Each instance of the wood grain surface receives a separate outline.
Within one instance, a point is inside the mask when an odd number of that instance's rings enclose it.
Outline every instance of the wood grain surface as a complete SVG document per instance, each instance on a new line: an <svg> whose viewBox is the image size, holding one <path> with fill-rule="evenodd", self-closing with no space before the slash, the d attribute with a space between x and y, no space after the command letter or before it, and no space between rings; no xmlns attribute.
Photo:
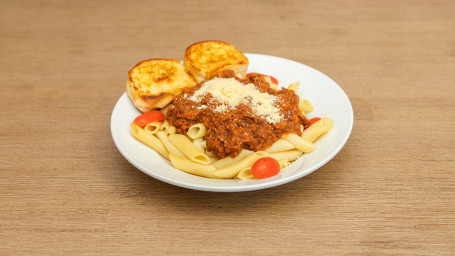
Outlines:
<svg viewBox="0 0 455 256"><path fill-rule="evenodd" d="M116 1L8 1L0 0L0 255L418 255L455 256L455 1L416 1ZM332 161L309 176L276 188L244 193L209 193L176 187L151 178L130 165L117 150L110 135L110 116L116 102L124 91L127 71L141 60L160 57L182 59L184 49L193 42L216 39L231 43L243 52L268 54L292 59L313 67L330 76L344 89L353 104L355 119L352 135L344 148Z"/></svg>

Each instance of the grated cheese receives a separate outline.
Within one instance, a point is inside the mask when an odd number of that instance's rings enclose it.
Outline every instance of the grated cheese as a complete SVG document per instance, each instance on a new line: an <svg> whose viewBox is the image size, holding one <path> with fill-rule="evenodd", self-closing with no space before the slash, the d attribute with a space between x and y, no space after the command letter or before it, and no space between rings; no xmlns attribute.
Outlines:
<svg viewBox="0 0 455 256"><path fill-rule="evenodd" d="M251 107L254 113L263 118L269 123L274 124L280 122L283 117L280 113L280 110L276 107L274 105L277 99L276 96L261 92L251 83L245 85L233 78L214 78L214 79L207 81L197 90L194 93L189 99L194 102L199 103L206 94L210 93L219 104L214 110L217 112L225 112L236 107L241 103L245 104ZM202 109L208 107L205 105L201 105L197 108Z"/></svg>

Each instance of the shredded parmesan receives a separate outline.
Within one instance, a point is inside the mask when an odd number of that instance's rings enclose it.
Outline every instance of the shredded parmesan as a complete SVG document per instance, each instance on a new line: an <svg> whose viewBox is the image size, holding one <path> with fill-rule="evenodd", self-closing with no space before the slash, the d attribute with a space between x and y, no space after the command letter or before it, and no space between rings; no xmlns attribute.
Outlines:
<svg viewBox="0 0 455 256"><path fill-rule="evenodd" d="M197 90L194 93L189 99L194 102L199 103L206 94L210 93L213 97L211 101L215 100L219 103L216 107L214 111L219 112L225 112L236 107L241 103L250 106L254 113L263 118L269 123L274 124L280 122L283 117L280 113L280 110L274 105L277 99L276 96L261 92L251 83L247 84L242 84L234 78L214 78L214 79L207 81ZM202 104L197 107L200 109L206 108L208 106Z"/></svg>

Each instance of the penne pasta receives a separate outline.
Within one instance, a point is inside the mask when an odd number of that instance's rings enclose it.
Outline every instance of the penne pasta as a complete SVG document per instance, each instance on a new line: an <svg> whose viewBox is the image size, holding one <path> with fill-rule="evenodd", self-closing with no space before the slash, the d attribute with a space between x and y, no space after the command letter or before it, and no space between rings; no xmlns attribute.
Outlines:
<svg viewBox="0 0 455 256"><path fill-rule="evenodd" d="M208 151L207 150L206 140L204 139L202 139L201 143L200 143L203 149L202 151L204 151L206 155L210 157L211 158L215 159L216 158L216 157L212 152ZM216 160L220 160L218 159L216 159Z"/></svg>
<svg viewBox="0 0 455 256"><path fill-rule="evenodd" d="M305 140L313 142L314 141L322 135L329 131L329 128L328 128L324 126L309 126L302 134L302 136Z"/></svg>
<svg viewBox="0 0 455 256"><path fill-rule="evenodd" d="M220 178L232 178L236 176L239 172L241 170L248 167L252 166L257 159L271 155L267 152L263 151L259 151L249 155L243 159L233 164L217 170L215 173L216 176Z"/></svg>
<svg viewBox="0 0 455 256"><path fill-rule="evenodd" d="M169 135L177 133L176 132L176 127L174 126L170 126L165 130L165 134L169 136Z"/></svg>
<svg viewBox="0 0 455 256"><path fill-rule="evenodd" d="M210 157L207 153L211 153L210 152L206 152L206 155L208 156L212 164L219 160L219 158L211 156Z"/></svg>
<svg viewBox="0 0 455 256"><path fill-rule="evenodd" d="M204 148L205 150L207 147L206 140L203 140L201 143L201 144Z"/></svg>
<svg viewBox="0 0 455 256"><path fill-rule="evenodd" d="M169 122L165 119L162 124L160 130L162 131L166 131L170 126Z"/></svg>
<svg viewBox="0 0 455 256"><path fill-rule="evenodd" d="M166 135L164 131L159 131L155 134L165 147L169 153L177 156L185 158L185 155L176 148L169 140L167 135Z"/></svg>
<svg viewBox="0 0 455 256"><path fill-rule="evenodd" d="M181 152L192 161L195 162L203 164L209 164L212 162L211 161L207 155L196 147L189 138L182 134L171 134L168 138L171 143Z"/></svg>
<svg viewBox="0 0 455 256"><path fill-rule="evenodd" d="M195 138L197 139L193 139L192 143L201 151L204 152L205 150L205 149L202 144L202 142L205 140L202 138Z"/></svg>
<svg viewBox="0 0 455 256"><path fill-rule="evenodd" d="M270 153L274 152L278 152L290 150L295 148L295 146L287 141L283 139L279 139L279 140L275 142L272 146L266 149L265 151Z"/></svg>
<svg viewBox="0 0 455 256"><path fill-rule="evenodd" d="M306 113L308 113L314 111L314 107L310 101L305 99L306 100L299 100L298 106L301 112L305 114Z"/></svg>
<svg viewBox="0 0 455 256"><path fill-rule="evenodd" d="M316 126L322 125L320 126L325 126L330 129L332 129L333 128L334 122L331 118L325 117L321 118L318 122L315 123ZM322 122L319 122L320 121Z"/></svg>
<svg viewBox="0 0 455 256"><path fill-rule="evenodd" d="M280 170L281 169L289 165L290 163L291 162L286 159L282 159L278 161L280 166Z"/></svg>
<svg viewBox="0 0 455 256"><path fill-rule="evenodd" d="M209 178L213 178L215 179L220 178L217 176L213 173L217 170L216 169L213 165L209 165L197 163L190 160L186 158L183 158L169 153L169 157L172 164L175 168L191 174L192 174Z"/></svg>
<svg viewBox="0 0 455 256"><path fill-rule="evenodd" d="M249 167L245 168L239 171L239 172L236 177L237 178L243 180L252 179L256 178L252 175L251 168L252 167Z"/></svg>
<svg viewBox="0 0 455 256"><path fill-rule="evenodd" d="M152 122L147 124L144 128L144 130L150 133L150 134L154 134L160 130L162 122L158 121L156 122Z"/></svg>
<svg viewBox="0 0 455 256"><path fill-rule="evenodd" d="M188 137L189 137L192 139L201 138L205 136L206 134L206 127L204 124L200 123L196 124L195 124L190 127L187 132Z"/></svg>
<svg viewBox="0 0 455 256"><path fill-rule="evenodd" d="M311 141L307 140L300 136L299 136L296 134L291 133L284 136L284 139L291 143L293 145L299 150L305 152L303 153L308 153L313 151L315 146L314 145Z"/></svg>
<svg viewBox="0 0 455 256"><path fill-rule="evenodd" d="M161 155L167 159L169 159L168 152L167 150L161 141L154 135L147 132L145 130L138 126L133 123L132 123L130 127L131 127L131 131L133 136L146 145L153 149Z"/></svg>
<svg viewBox="0 0 455 256"><path fill-rule="evenodd" d="M300 82L295 82L291 84L290 84L287 89L290 90L295 91L293 92L297 92L300 84Z"/></svg>
<svg viewBox="0 0 455 256"><path fill-rule="evenodd" d="M205 152L204 150L205 154L211 158L215 158L218 160L220 159L217 158L216 157L212 152L208 151L205 150Z"/></svg>
<svg viewBox="0 0 455 256"><path fill-rule="evenodd" d="M242 150L237 156L233 158L231 157L227 157L223 159L221 159L215 162L214 165L217 169L220 169L238 162L243 159L247 156L253 154L254 152L249 150L243 149Z"/></svg>
<svg viewBox="0 0 455 256"><path fill-rule="evenodd" d="M290 162L294 161L300 157L303 153L304 152L296 149L293 150L271 153L270 156L278 161L280 161L285 160Z"/></svg>
<svg viewBox="0 0 455 256"><path fill-rule="evenodd" d="M302 136L306 141L314 142L316 140L321 136L331 130L333 126L333 120L329 118L325 117L320 120L316 122L312 125L303 131Z"/></svg>

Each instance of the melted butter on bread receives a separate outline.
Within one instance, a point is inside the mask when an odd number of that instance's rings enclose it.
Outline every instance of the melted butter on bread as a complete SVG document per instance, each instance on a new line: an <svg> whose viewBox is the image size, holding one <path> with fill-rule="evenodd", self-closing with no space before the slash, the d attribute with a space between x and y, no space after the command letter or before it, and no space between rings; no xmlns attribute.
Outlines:
<svg viewBox="0 0 455 256"><path fill-rule="evenodd" d="M195 86L196 82L193 76L188 72L180 61L167 59L151 59L140 62L129 71L126 90L133 103L140 111L145 112L155 109L162 108L171 102L174 96L180 94L183 88Z"/></svg>
<svg viewBox="0 0 455 256"><path fill-rule="evenodd" d="M187 70L189 70L196 79L198 83L208 80L216 76L220 72L228 69L232 70L241 77L245 77L249 62L243 53L236 49L233 45L220 41L204 41L193 44L186 49L184 59L184 64Z"/></svg>

